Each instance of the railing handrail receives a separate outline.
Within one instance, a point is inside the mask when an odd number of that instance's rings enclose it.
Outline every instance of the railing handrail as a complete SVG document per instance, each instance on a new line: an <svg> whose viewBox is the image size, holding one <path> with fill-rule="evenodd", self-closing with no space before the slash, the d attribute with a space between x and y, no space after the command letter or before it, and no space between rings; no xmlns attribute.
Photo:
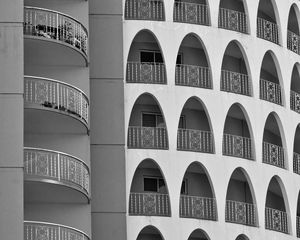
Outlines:
<svg viewBox="0 0 300 240"><path fill-rule="evenodd" d="M214 133L211 131L202 130L196 129L181 128L180 128L178 128L178 131L195 131L203 133L207 133L212 134Z"/></svg>
<svg viewBox="0 0 300 240"><path fill-rule="evenodd" d="M296 94L300 95L300 93L292 90L290 90L291 94L292 95L296 95Z"/></svg>
<svg viewBox="0 0 300 240"><path fill-rule="evenodd" d="M223 135L226 136L239 137L245 139L252 140L251 137L246 137L238 135L224 133Z"/></svg>
<svg viewBox="0 0 300 240"><path fill-rule="evenodd" d="M278 29L278 25L275 21L275 23L270 21L263 18L257 17L257 20L264 21L262 22L267 22L277 27Z"/></svg>
<svg viewBox="0 0 300 240"><path fill-rule="evenodd" d="M265 82L271 83L275 85L277 85L281 90L281 86L280 83L275 83L271 81L261 78L260 77L260 81Z"/></svg>
<svg viewBox="0 0 300 240"><path fill-rule="evenodd" d="M300 37L299 34L296 33L288 29L287 28L287 32L295 35L299 37Z"/></svg>
<svg viewBox="0 0 300 240"><path fill-rule="evenodd" d="M216 198L212 197L205 197L192 195L186 194L180 194L180 197L195 198L201 199L216 200Z"/></svg>
<svg viewBox="0 0 300 240"><path fill-rule="evenodd" d="M278 146L280 145L274 144L269 142L263 141L263 144L269 145L273 145L277 147L282 149L283 150L284 149L283 146Z"/></svg>
<svg viewBox="0 0 300 240"><path fill-rule="evenodd" d="M159 196L169 196L169 194L167 193L162 193L152 192L148 192L144 191L146 192L130 192L130 194L143 195L150 195L148 194Z"/></svg>
<svg viewBox="0 0 300 240"><path fill-rule="evenodd" d="M256 204L252 203L242 202L243 201L230 200L226 200L226 202L230 202L242 204L249 205L256 207Z"/></svg>
<svg viewBox="0 0 300 240"><path fill-rule="evenodd" d="M152 127L138 126L129 126L129 128L138 128L136 129L141 128L141 129L144 128L148 128L159 129L163 129L167 130L167 128L165 127Z"/></svg>
<svg viewBox="0 0 300 240"><path fill-rule="evenodd" d="M231 9L227 8L220 8L222 7L218 8L221 10L229 11L244 15L244 16L248 16L248 14L244 12Z"/></svg>
<svg viewBox="0 0 300 240"><path fill-rule="evenodd" d="M127 61L127 63L138 64L142 64L157 65L165 65L164 61L163 63L157 62L147 62L133 61Z"/></svg>
<svg viewBox="0 0 300 240"><path fill-rule="evenodd" d="M248 78L249 80L250 76L247 74L237 72L224 69L222 69L221 72L231 73L241 75L239 76L244 76Z"/></svg>
<svg viewBox="0 0 300 240"><path fill-rule="evenodd" d="M201 66L197 65L185 64L176 64L176 67L182 67L180 66L185 67L197 67L197 68L210 70L210 67Z"/></svg>
<svg viewBox="0 0 300 240"><path fill-rule="evenodd" d="M208 8L208 5L206 4L195 3L187 2L182 1L184 2L176 2L175 0L174 4L177 5L175 4L181 5L188 4L192 5L205 7Z"/></svg>
<svg viewBox="0 0 300 240"><path fill-rule="evenodd" d="M274 211L278 211L285 214L286 216L290 216L289 215L286 211L283 211L281 210L268 207L265 207L266 210Z"/></svg>

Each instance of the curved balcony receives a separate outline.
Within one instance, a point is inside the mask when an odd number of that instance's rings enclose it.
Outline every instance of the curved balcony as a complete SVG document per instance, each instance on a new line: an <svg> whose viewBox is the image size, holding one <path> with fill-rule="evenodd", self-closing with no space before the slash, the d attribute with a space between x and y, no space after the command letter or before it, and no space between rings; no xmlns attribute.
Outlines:
<svg viewBox="0 0 300 240"><path fill-rule="evenodd" d="M271 143L265 142L263 142L263 163L264 163L276 166L284 169L285 168L284 155L284 151L283 147Z"/></svg>
<svg viewBox="0 0 300 240"><path fill-rule="evenodd" d="M260 99L261 99L280 105L282 105L282 100L281 87L279 84L269 81L262 79L260 79Z"/></svg>
<svg viewBox="0 0 300 240"><path fill-rule="evenodd" d="M223 28L225 29L247 34L248 32L248 19L247 15L243 12L236 11L231 9L220 8L219 13L219 24L218 22L219 28Z"/></svg>
<svg viewBox="0 0 300 240"><path fill-rule="evenodd" d="M68 131L68 132L77 131L83 132L82 125L86 132L88 128L89 102L87 96L79 89L73 86L53 79L31 76L24 76L24 106L28 111L31 110L28 114L25 111L25 130L38 131L44 132L47 131L59 131L63 132ZM35 110L46 110L41 113ZM71 122L69 117L77 121ZM56 113L61 113L58 118Z"/></svg>
<svg viewBox="0 0 300 240"><path fill-rule="evenodd" d="M90 175L88 166L81 160L71 155L64 153L56 151L44 149L36 148L30 148L26 147L24 150L24 178L26 182L34 182L41 187L45 191L51 191L47 188L41 184L44 183L55 184L73 189L85 195L85 197L89 199L89 187ZM55 185L53 189L55 192Z"/></svg>
<svg viewBox="0 0 300 240"><path fill-rule="evenodd" d="M265 210L265 228L271 230L280 232L288 234L288 228L287 213L279 210L266 207Z"/></svg>
<svg viewBox="0 0 300 240"><path fill-rule="evenodd" d="M248 75L236 72L234 72L226 70L222 70L221 75L221 90L224 91L243 95L250 96L251 96L251 85L250 80Z"/></svg>
<svg viewBox="0 0 300 240"><path fill-rule="evenodd" d="M41 50L44 57L51 53L52 47L50 47L49 43L59 43L65 46L70 47L75 50L82 55L86 64L87 64L88 44L88 34L86 28L77 20L65 14L55 11L41 8L25 6L24 9L24 22L23 29L24 35L26 39L37 40L35 39L47 41L48 45L39 44L35 41L30 44L29 48L35 52L40 51L38 48L43 47ZM67 59L66 63L74 61L74 59L72 59L73 55L68 55L69 59ZM60 56L58 57L56 54L56 60L59 60ZM62 50L60 47L57 51L58 52Z"/></svg>
<svg viewBox="0 0 300 240"><path fill-rule="evenodd" d="M299 174L300 176L300 154L295 152L293 154L293 172Z"/></svg>
<svg viewBox="0 0 300 240"><path fill-rule="evenodd" d="M236 157L253 160L252 147L252 143L251 139L246 137L228 134L224 134L223 137L223 155L231 156Z"/></svg>
<svg viewBox="0 0 300 240"><path fill-rule="evenodd" d="M81 240L89 240L90 238L83 232L74 228L68 226L57 224L47 222L31 221L24 221L24 240L58 240L68 240L72 239Z"/></svg>
<svg viewBox="0 0 300 240"><path fill-rule="evenodd" d="M260 38L261 38L279 45L279 35L278 26L277 24L264 19L258 17L257 20L257 37Z"/></svg>
<svg viewBox="0 0 300 240"><path fill-rule="evenodd" d="M292 51L300 55L300 36L293 32L289 30L287 32L287 48Z"/></svg>
<svg viewBox="0 0 300 240"><path fill-rule="evenodd" d="M291 90L290 95L290 109L298 113L300 113L300 94L296 92Z"/></svg>

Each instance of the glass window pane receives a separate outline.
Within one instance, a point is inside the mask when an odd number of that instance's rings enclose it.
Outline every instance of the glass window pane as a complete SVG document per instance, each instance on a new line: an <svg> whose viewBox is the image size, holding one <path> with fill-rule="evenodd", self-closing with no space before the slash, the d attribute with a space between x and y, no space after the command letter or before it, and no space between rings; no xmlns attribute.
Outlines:
<svg viewBox="0 0 300 240"><path fill-rule="evenodd" d="M158 192L157 185L157 179L155 178L144 178L144 191L153 192Z"/></svg>
<svg viewBox="0 0 300 240"><path fill-rule="evenodd" d="M143 113L142 116L142 126L145 127L156 127L156 115L154 114L147 114Z"/></svg>
<svg viewBox="0 0 300 240"><path fill-rule="evenodd" d="M153 63L154 61L154 52L147 51L143 51L141 52L140 53L140 61L143 62L149 62Z"/></svg>

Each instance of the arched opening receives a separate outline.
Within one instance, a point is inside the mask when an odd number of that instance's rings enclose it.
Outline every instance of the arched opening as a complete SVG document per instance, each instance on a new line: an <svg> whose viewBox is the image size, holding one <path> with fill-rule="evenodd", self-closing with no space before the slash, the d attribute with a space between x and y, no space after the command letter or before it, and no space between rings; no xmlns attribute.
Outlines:
<svg viewBox="0 0 300 240"><path fill-rule="evenodd" d="M222 63L221 80L221 90L223 91L250 96L252 95L252 87L250 75L247 66L246 61L239 45L235 41L231 41L228 45L224 54Z"/></svg>
<svg viewBox="0 0 300 240"><path fill-rule="evenodd" d="M300 238L300 193L298 193L297 209L296 220L296 230L297 238Z"/></svg>
<svg viewBox="0 0 300 240"><path fill-rule="evenodd" d="M219 28L223 28L226 29L243 33L249 33L248 22L249 22L248 17L246 13L243 0L221 0L220 2L219 11L219 15L218 22Z"/></svg>
<svg viewBox="0 0 300 240"><path fill-rule="evenodd" d="M165 65L163 55L161 49L157 40L153 33L147 30L141 30L135 37L131 45L127 61L126 76L126 82L131 83L166 84L167 82Z"/></svg>
<svg viewBox="0 0 300 240"><path fill-rule="evenodd" d="M297 126L294 138L293 155L293 172L299 174L300 174L300 126L298 123L298 126Z"/></svg>
<svg viewBox="0 0 300 240"><path fill-rule="evenodd" d="M249 240L249 238L243 234L241 234L235 239L238 240Z"/></svg>
<svg viewBox="0 0 300 240"><path fill-rule="evenodd" d="M193 162L187 169L184 176L181 187L180 194L180 217L185 218L192 218L210 220L217 220L217 212L216 201L214 195L213 189L211 185L211 182L207 173L203 166L196 162Z"/></svg>
<svg viewBox="0 0 300 240"><path fill-rule="evenodd" d="M240 105L234 103L230 108L227 114L224 127L223 134L223 155L231 156L236 157L248 159L254 159L253 142L251 138L250 130L248 124L247 120L242 110Z"/></svg>
<svg viewBox="0 0 300 240"><path fill-rule="evenodd" d="M125 19L128 20L140 20L161 21L165 21L165 16L164 1L162 0L155 1L149 0L126 0L125 5Z"/></svg>
<svg viewBox="0 0 300 240"><path fill-rule="evenodd" d="M232 174L228 185L226 197L226 202L225 221L228 222L234 223L251 226L257 226L257 211L255 202L254 197L253 189L248 180L243 169L237 167Z"/></svg>
<svg viewBox="0 0 300 240"><path fill-rule="evenodd" d="M299 69L300 71L300 66L298 63L294 65L292 73L290 95L290 109L298 113L300 113L300 74Z"/></svg>
<svg viewBox="0 0 300 240"><path fill-rule="evenodd" d="M210 240L210 239L207 234L207 233L200 229L197 229L193 231L190 235L188 239L189 240Z"/></svg>
<svg viewBox="0 0 300 240"><path fill-rule="evenodd" d="M257 37L270 41L279 45L280 43L279 21L276 17L275 7L272 0L260 0L258 9L257 18Z"/></svg>
<svg viewBox="0 0 300 240"><path fill-rule="evenodd" d="M175 0L174 2L173 21L176 22L204 25L210 25L210 20L209 7L206 0Z"/></svg>
<svg viewBox="0 0 300 240"><path fill-rule="evenodd" d="M137 99L132 110L129 123L128 132L128 148L134 148L157 149L168 149L168 138L166 125L163 114L158 103L154 97L148 93L144 93Z"/></svg>
<svg viewBox="0 0 300 240"><path fill-rule="evenodd" d="M150 159L146 159L140 163L136 170L132 181L130 190L129 209L129 215L157 216L171 216L171 212L170 203L167 185L163 175L157 163Z"/></svg>
<svg viewBox="0 0 300 240"><path fill-rule="evenodd" d="M264 56L262 63L260 75L260 99L262 99L279 105L283 105L282 96L282 92L280 83L279 78L279 69L277 69L273 55L269 50Z"/></svg>
<svg viewBox="0 0 300 240"><path fill-rule="evenodd" d="M299 10L296 4L293 4L290 9L289 14L288 22L287 41L287 48L292 51L298 54L300 53L300 48L299 50L300 45L299 33L299 25L298 18L300 17L299 14Z"/></svg>
<svg viewBox="0 0 300 240"><path fill-rule="evenodd" d="M202 103L194 97L188 99L184 106L182 111L180 117L178 125L177 142L177 150L200 152L209 153L214 153L214 147L213 134L210 125L210 121L207 115L207 113Z"/></svg>
<svg viewBox="0 0 300 240"><path fill-rule="evenodd" d="M282 168L286 168L285 164L284 151L282 138L278 123L273 113L271 113L268 117L264 128L263 141L263 163L269 164L278 167Z"/></svg>
<svg viewBox="0 0 300 240"><path fill-rule="evenodd" d="M176 61L175 82L176 85L195 87L206 88L212 88L211 71L209 65L207 56L206 51L203 45L196 36L192 34L188 34L183 40L181 44L178 52Z"/></svg>
<svg viewBox="0 0 300 240"><path fill-rule="evenodd" d="M164 239L158 229L152 226L148 226L144 228L143 228L139 234L137 238L137 240L164 240Z"/></svg>
<svg viewBox="0 0 300 240"><path fill-rule="evenodd" d="M289 232L287 210L286 208L287 204L284 199L282 186L279 181L281 180L277 177L273 177L270 182L268 188L266 199L265 210L265 228L271 230L287 233Z"/></svg>

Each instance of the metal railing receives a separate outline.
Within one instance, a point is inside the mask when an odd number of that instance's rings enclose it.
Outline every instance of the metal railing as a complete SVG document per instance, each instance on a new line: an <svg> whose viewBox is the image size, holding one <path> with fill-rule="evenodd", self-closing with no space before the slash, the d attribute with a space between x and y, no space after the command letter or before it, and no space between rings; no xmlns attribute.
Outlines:
<svg viewBox="0 0 300 240"><path fill-rule="evenodd" d="M129 215L136 215L157 216L169 216L171 215L170 208L170 202L168 194L150 193L135 193L131 192L130 194L129 207Z"/></svg>
<svg viewBox="0 0 300 240"><path fill-rule="evenodd" d="M298 113L300 113L300 94L296 92L291 90L290 93L290 109Z"/></svg>
<svg viewBox="0 0 300 240"><path fill-rule="evenodd" d="M167 129L162 127L149 127L133 126L129 126L128 131L128 148L135 148L156 149L168 149L168 140Z"/></svg>
<svg viewBox="0 0 300 240"><path fill-rule="evenodd" d="M266 207L265 210L265 228L271 230L277 231L285 233L288 233L288 228L287 213L279 210Z"/></svg>
<svg viewBox="0 0 300 240"><path fill-rule="evenodd" d="M258 17L257 20L257 37L270 41L279 45L279 35L278 26L277 24L264 19Z"/></svg>
<svg viewBox="0 0 300 240"><path fill-rule="evenodd" d="M299 174L300 174L300 154L295 152L293 154L293 172Z"/></svg>
<svg viewBox="0 0 300 240"><path fill-rule="evenodd" d="M212 89L211 73L210 68L206 67L190 65L182 64L178 64L176 65L175 78L175 84L177 85L195 87Z"/></svg>
<svg viewBox="0 0 300 240"><path fill-rule="evenodd" d="M283 147L273 144L267 142L263 142L263 163L265 163L273 165L281 168L285 168L284 155L284 151Z"/></svg>
<svg viewBox="0 0 300 240"><path fill-rule="evenodd" d="M230 92L238 94L246 95L247 96L251 96L252 92L252 89L250 79L248 75L236 72L226 70L222 70L221 73L221 90L223 91Z"/></svg>
<svg viewBox="0 0 300 240"><path fill-rule="evenodd" d="M24 98L25 108L41 108L55 110L65 113L78 118L83 121L85 125L88 125L89 104L87 96L79 89L73 86L53 79L31 76L24 76Z"/></svg>
<svg viewBox="0 0 300 240"><path fill-rule="evenodd" d="M209 131L205 131L192 129L178 129L177 136L177 149L180 150L191 151L208 153L212 153L214 152L213 133Z"/></svg>
<svg viewBox="0 0 300 240"><path fill-rule="evenodd" d="M165 19L164 4L163 0L126 0L125 5L125 19L128 20L143 20L160 21L164 21Z"/></svg>
<svg viewBox="0 0 300 240"><path fill-rule="evenodd" d="M297 238L300 238L300 218L298 215L296 218L296 230Z"/></svg>
<svg viewBox="0 0 300 240"><path fill-rule="evenodd" d="M24 221L24 240L69 240L73 239L80 240L89 240L90 238L83 232L74 228L58 224L57 224L46 222L28 221Z"/></svg>
<svg viewBox="0 0 300 240"><path fill-rule="evenodd" d="M209 15L209 9L207 5L194 3L185 2L181 2L175 1L174 6L173 18L174 22L178 22L195 24L204 25L208 25L210 24Z"/></svg>
<svg viewBox="0 0 300 240"><path fill-rule="evenodd" d="M260 99L261 99L280 105L282 105L282 99L281 86L278 84L267 80L261 79L260 80Z"/></svg>
<svg viewBox="0 0 300 240"><path fill-rule="evenodd" d="M219 28L222 28L239 32L244 33L248 33L248 16L243 12L236 11L231 9L227 9L221 8L219 9L219 13L218 24Z"/></svg>
<svg viewBox="0 0 300 240"><path fill-rule="evenodd" d="M300 54L300 36L293 32L289 30L287 32L287 48L292 51L298 54Z"/></svg>
<svg viewBox="0 0 300 240"><path fill-rule="evenodd" d="M252 147L252 143L251 138L235 135L228 134L224 134L223 137L223 155L231 156L248 159L253 159Z"/></svg>
<svg viewBox="0 0 300 240"><path fill-rule="evenodd" d="M217 219L217 215L216 200L213 198L209 198L197 196L181 195L180 198L180 217L187 218L194 218L199 219L212 220L216 221Z"/></svg>
<svg viewBox="0 0 300 240"><path fill-rule="evenodd" d="M126 76L126 82L129 83L140 83L159 84L166 84L167 82L165 65L164 63L136 62L129 62L127 63Z"/></svg>
<svg viewBox="0 0 300 240"><path fill-rule="evenodd" d="M30 148L26 147L24 150L24 176L25 180L44 180L54 181L67 186L77 189L81 191L89 197L89 187L90 175L89 170L86 164L81 160L71 155L64 153L56 151L44 149L36 148Z"/></svg>
<svg viewBox="0 0 300 240"><path fill-rule="evenodd" d="M254 204L236 201L228 200L226 200L226 202L225 221L228 222L246 225L253 226L257 226L256 218L256 207Z"/></svg>
<svg viewBox="0 0 300 240"><path fill-rule="evenodd" d="M70 45L76 48L82 52L87 56L88 50L88 36L86 28L77 20L65 14L55 11L41 8L33 7L24 7L24 28L23 26L24 35L30 36L34 36L42 38L56 40Z"/></svg>

